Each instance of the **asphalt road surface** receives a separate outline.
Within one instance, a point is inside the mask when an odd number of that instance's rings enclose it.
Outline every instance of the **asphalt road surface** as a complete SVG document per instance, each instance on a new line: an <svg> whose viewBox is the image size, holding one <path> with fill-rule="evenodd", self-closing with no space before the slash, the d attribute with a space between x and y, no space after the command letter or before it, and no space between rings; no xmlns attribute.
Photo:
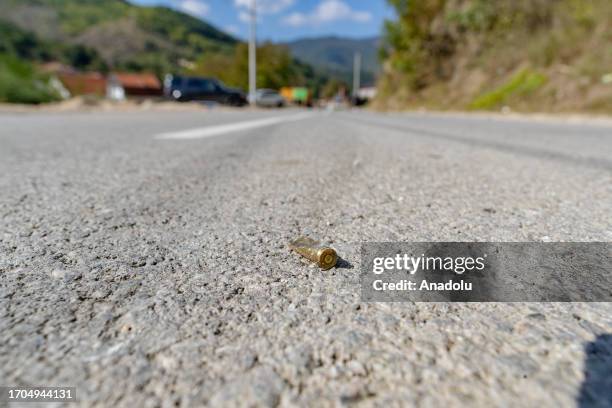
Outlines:
<svg viewBox="0 0 612 408"><path fill-rule="evenodd" d="M608 125L494 118L360 112L242 111L213 110L197 112L70 113L0 114L0 386L75 386L80 406L203 406L440 406L612 407L612 305L604 303L361 303L359 285L360 243L367 241L612 241L612 127ZM323 273L286 249L288 241L305 234L332 243L344 260L339 267Z"/></svg>

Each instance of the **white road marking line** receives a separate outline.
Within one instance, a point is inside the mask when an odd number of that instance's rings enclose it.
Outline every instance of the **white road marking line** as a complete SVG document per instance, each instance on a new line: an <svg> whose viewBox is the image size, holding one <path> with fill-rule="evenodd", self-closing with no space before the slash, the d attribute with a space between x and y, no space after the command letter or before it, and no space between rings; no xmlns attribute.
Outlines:
<svg viewBox="0 0 612 408"><path fill-rule="evenodd" d="M211 137L238 131L268 126L281 123L302 120L315 115L313 113L308 112L285 116L281 116L261 119L221 125L197 128L181 131L162 133L155 136L155 139L161 139L165 140L174 139L194 139Z"/></svg>

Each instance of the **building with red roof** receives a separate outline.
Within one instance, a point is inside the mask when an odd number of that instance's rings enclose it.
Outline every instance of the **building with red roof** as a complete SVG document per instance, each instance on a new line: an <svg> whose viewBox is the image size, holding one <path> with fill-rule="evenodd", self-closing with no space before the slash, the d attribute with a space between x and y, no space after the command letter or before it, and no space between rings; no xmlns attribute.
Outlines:
<svg viewBox="0 0 612 408"><path fill-rule="evenodd" d="M153 73L112 73L108 79L108 88L107 93L111 99L123 99L126 97L147 97L162 96L163 92L162 85L158 78Z"/></svg>

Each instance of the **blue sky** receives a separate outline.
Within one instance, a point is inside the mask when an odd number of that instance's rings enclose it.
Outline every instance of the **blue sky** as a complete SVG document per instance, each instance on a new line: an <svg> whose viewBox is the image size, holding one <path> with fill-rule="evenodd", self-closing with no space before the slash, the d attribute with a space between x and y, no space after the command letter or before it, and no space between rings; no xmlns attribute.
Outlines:
<svg viewBox="0 0 612 408"><path fill-rule="evenodd" d="M257 0L259 13L258 34L259 40L285 41L298 38L331 35L359 38L373 36L380 33L384 19L393 17L392 11L387 5L385 0ZM248 33L247 12L251 0L131 0L134 4L147 5L163 5L175 8L206 20L221 29L241 38L246 38Z"/></svg>

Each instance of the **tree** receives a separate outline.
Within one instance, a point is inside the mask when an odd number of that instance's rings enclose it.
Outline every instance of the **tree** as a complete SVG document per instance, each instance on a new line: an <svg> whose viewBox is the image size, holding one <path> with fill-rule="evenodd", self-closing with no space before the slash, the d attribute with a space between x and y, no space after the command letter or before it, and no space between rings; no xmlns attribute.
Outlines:
<svg viewBox="0 0 612 408"><path fill-rule="evenodd" d="M336 79L330 79L323 87L321 91L321 97L328 99L335 97L341 90L346 90L350 88L344 81Z"/></svg>
<svg viewBox="0 0 612 408"><path fill-rule="evenodd" d="M302 65L297 63L292 57L287 47L273 44L268 42L257 47L257 88L267 88L278 89L285 86L302 86L307 85L306 73ZM207 53L197 63L191 73L198 75L217 78L227 84L244 90L248 89L248 45L241 42L235 49L233 54L221 53Z"/></svg>

